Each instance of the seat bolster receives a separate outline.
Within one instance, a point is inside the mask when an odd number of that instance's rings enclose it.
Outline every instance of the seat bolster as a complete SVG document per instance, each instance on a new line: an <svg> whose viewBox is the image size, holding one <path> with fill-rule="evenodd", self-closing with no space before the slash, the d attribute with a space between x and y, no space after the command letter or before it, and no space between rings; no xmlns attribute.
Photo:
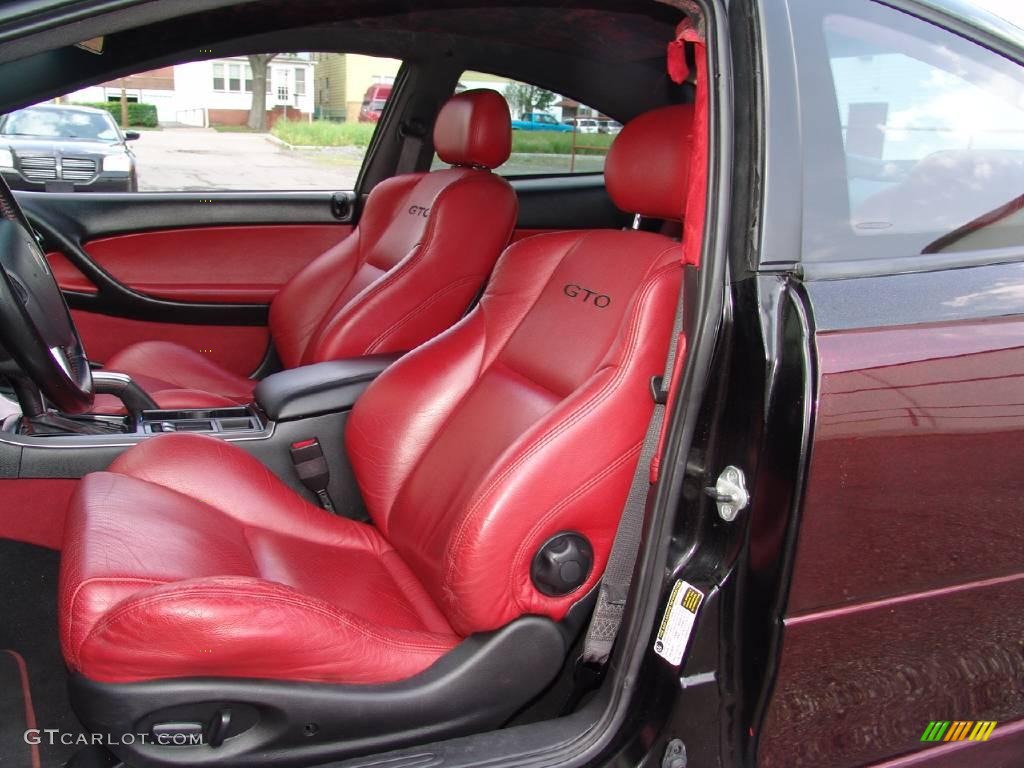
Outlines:
<svg viewBox="0 0 1024 768"><path fill-rule="evenodd" d="M359 547L379 552L385 544L380 538L371 536L372 528L352 525L352 521L334 515L300 497L255 457L212 436L192 433L169 433L140 443L124 453L111 464L109 472L126 475L172 490L205 506L211 506L242 524L331 544L350 545L349 540L356 536Z"/></svg>
<svg viewBox="0 0 1024 768"><path fill-rule="evenodd" d="M243 401L235 400L213 393L192 389L174 388L170 383L133 376L134 381L156 402L159 408L166 410L198 409L233 407L243 404L252 398ZM126 411L124 404L114 395L100 394L95 396L90 413L105 415L123 415Z"/></svg>
<svg viewBox="0 0 1024 768"><path fill-rule="evenodd" d="M324 319L350 292L350 285L363 262L363 234L366 224L365 219L351 234L312 261L283 286L270 306L269 324L276 351L284 367L291 368L301 365L308 345ZM366 213L371 213L371 203L406 189L414 184L413 177L398 177L397 183L394 179L384 181L374 189L367 203Z"/></svg>
<svg viewBox="0 0 1024 768"><path fill-rule="evenodd" d="M128 682L143 679L208 676L376 684L395 681L420 673L459 642L456 636L374 626L347 612L280 584L249 577L213 577L181 581L140 590L105 614L82 641L76 655L80 669L88 670L88 678L102 682Z"/></svg>
<svg viewBox="0 0 1024 768"><path fill-rule="evenodd" d="M430 174L429 183L442 185L436 194L420 241L393 267L323 322L306 354L307 362L370 354L410 350L441 333L460 319L491 273L515 226L518 206L514 191L504 178L484 171L448 170Z"/></svg>
<svg viewBox="0 0 1024 768"><path fill-rule="evenodd" d="M164 390L195 390L232 401L243 403L250 401L255 384L253 380L232 373L197 352L175 343L162 341L148 341L132 345L111 357L104 366L107 370L125 373L131 376L145 390L160 403L159 393Z"/></svg>

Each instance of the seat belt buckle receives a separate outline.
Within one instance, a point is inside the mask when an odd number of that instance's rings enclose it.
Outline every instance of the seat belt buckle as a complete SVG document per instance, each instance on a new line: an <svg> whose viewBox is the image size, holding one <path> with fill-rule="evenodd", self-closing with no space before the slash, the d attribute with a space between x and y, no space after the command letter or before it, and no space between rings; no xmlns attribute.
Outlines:
<svg viewBox="0 0 1024 768"><path fill-rule="evenodd" d="M667 403L668 393L664 386L664 376L653 376L650 381L650 389L652 398L655 404L664 405Z"/></svg>
<svg viewBox="0 0 1024 768"><path fill-rule="evenodd" d="M318 438L314 437L292 443L290 447L290 453L294 468L300 480L304 486L315 494L324 508L332 513L336 512L327 490L329 485L330 475L328 465Z"/></svg>

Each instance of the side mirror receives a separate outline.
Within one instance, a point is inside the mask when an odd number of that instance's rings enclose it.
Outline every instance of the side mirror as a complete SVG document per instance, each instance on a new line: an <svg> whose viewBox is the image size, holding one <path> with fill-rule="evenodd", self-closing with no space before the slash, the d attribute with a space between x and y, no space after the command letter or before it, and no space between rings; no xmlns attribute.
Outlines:
<svg viewBox="0 0 1024 768"><path fill-rule="evenodd" d="M141 135L138 131L126 131L124 135L126 141L131 141L140 139Z"/></svg>

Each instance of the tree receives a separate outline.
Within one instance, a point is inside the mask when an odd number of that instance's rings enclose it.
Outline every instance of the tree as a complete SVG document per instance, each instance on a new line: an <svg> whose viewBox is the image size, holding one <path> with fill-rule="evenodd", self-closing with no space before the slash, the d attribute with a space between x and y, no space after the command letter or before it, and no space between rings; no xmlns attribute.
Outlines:
<svg viewBox="0 0 1024 768"><path fill-rule="evenodd" d="M504 88L504 96L509 103L515 115L531 112L545 111L553 104L557 95L540 87L513 81Z"/></svg>
<svg viewBox="0 0 1024 768"><path fill-rule="evenodd" d="M250 111L247 124L250 129L257 131L266 131L268 127L267 122L267 104L266 100L267 88L267 79L269 71L269 63L278 54L250 54L248 59L252 74L252 95Z"/></svg>
<svg viewBox="0 0 1024 768"><path fill-rule="evenodd" d="M123 129L127 128L129 125L129 113L125 80L123 77L120 82L120 124Z"/></svg>

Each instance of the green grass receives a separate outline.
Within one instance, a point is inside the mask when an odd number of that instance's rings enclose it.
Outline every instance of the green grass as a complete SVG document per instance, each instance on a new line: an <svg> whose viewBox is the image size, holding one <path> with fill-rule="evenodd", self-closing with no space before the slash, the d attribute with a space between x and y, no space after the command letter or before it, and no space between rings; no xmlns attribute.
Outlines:
<svg viewBox="0 0 1024 768"><path fill-rule="evenodd" d="M216 132L231 133L255 132L246 125L213 125L212 127Z"/></svg>
<svg viewBox="0 0 1024 768"><path fill-rule="evenodd" d="M271 132L274 136L290 144L300 146L337 147L351 146L364 148L368 146L376 126L371 123L341 123L329 121L294 121L278 120ZM545 131L529 132L515 131L512 138L512 153L568 155L572 153L573 134ZM605 134L582 134L576 136L577 146L576 155L605 155L615 137Z"/></svg>
<svg viewBox="0 0 1024 768"><path fill-rule="evenodd" d="M367 147L377 125L370 123L341 123L317 120L311 122L301 121L278 120L271 131L274 136L290 144L299 146L340 147L346 146Z"/></svg>
<svg viewBox="0 0 1024 768"><path fill-rule="evenodd" d="M573 134L565 132L538 131L534 132L524 131L513 131L512 149L514 153L560 154L568 155L572 153L573 141ZM576 154L606 154L615 136L605 134L576 134Z"/></svg>

